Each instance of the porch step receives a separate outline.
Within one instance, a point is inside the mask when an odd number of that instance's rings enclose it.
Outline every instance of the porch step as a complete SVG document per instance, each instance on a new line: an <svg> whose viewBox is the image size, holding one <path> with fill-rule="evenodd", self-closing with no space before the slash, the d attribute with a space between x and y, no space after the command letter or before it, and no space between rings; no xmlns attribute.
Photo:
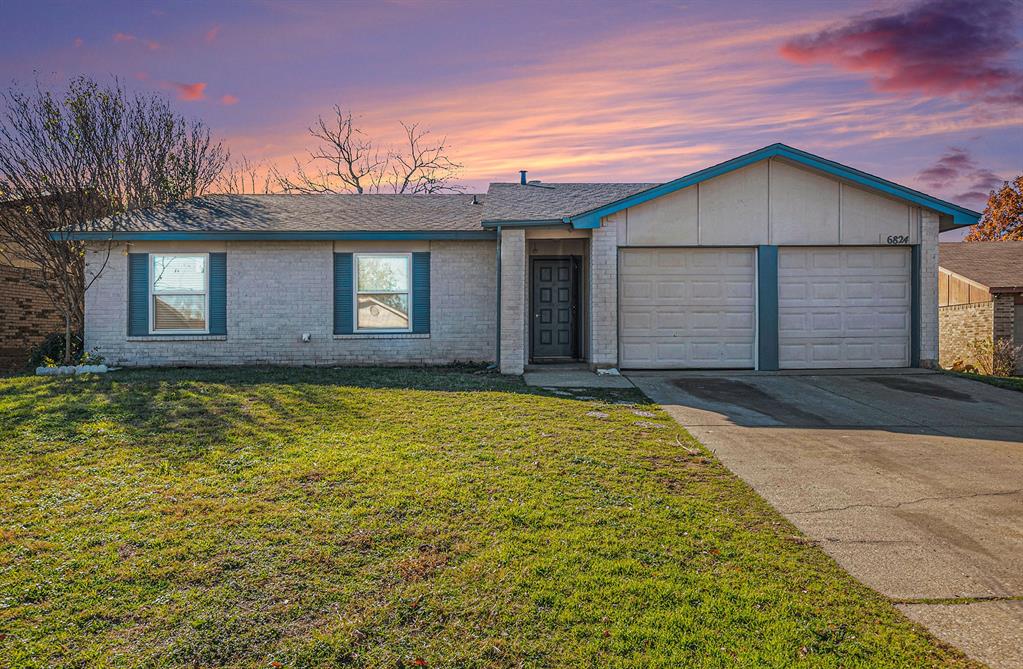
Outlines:
<svg viewBox="0 0 1023 669"><path fill-rule="evenodd" d="M585 362L559 362L555 363L535 363L529 364L524 367L524 371L528 372L549 371L589 371L589 365Z"/></svg>

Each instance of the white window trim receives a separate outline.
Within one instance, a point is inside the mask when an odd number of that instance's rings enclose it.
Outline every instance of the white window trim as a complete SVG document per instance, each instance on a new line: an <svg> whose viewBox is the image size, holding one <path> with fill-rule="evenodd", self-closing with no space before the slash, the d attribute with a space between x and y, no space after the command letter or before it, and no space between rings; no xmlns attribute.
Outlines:
<svg viewBox="0 0 1023 669"><path fill-rule="evenodd" d="M210 253L184 252L156 252L149 254L148 306L149 318L149 335L193 335L198 336L209 335L210 315L210 291L209 287L210 271ZM202 330L179 330L155 329L155 317L154 286L156 278L155 271L155 259L157 257L205 257L204 288L204 310L206 327ZM159 293L159 294L178 295L195 295L195 293L171 293Z"/></svg>
<svg viewBox="0 0 1023 669"><path fill-rule="evenodd" d="M413 329L413 300L412 253L399 253L375 252L377 253L353 253L353 293L352 297L353 319L353 332L361 334L411 333ZM408 327L403 329L389 328L360 328L358 314L358 299L360 292L368 294L408 294ZM359 267L359 261L360 257L402 257L406 259L407 277L407 291L360 291L358 271Z"/></svg>

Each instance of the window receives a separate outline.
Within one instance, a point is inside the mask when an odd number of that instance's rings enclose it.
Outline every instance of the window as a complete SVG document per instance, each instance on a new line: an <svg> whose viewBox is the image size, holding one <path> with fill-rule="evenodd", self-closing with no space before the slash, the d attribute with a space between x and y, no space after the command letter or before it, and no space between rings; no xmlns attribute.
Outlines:
<svg viewBox="0 0 1023 669"><path fill-rule="evenodd" d="M410 331L410 272L411 256L407 254L386 255L382 254L357 254L355 260L356 321L354 328L358 331Z"/></svg>
<svg viewBox="0 0 1023 669"><path fill-rule="evenodd" d="M151 277L151 332L205 333L208 329L208 254L152 254Z"/></svg>

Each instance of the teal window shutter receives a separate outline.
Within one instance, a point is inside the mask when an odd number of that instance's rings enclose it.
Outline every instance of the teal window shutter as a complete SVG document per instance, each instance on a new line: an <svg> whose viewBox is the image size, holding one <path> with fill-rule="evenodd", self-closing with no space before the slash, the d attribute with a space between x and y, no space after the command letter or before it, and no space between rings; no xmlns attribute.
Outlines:
<svg viewBox="0 0 1023 669"><path fill-rule="evenodd" d="M430 333L430 328L430 252L414 252L412 256L412 333Z"/></svg>
<svg viewBox="0 0 1023 669"><path fill-rule="evenodd" d="M209 333L213 335L227 335L226 298L227 271L226 266L226 253L209 253Z"/></svg>
<svg viewBox="0 0 1023 669"><path fill-rule="evenodd" d="M351 334L354 330L353 299L354 282L353 265L353 253L334 253L334 334Z"/></svg>
<svg viewBox="0 0 1023 669"><path fill-rule="evenodd" d="M149 255L144 253L128 253L128 336L144 336L149 334Z"/></svg>

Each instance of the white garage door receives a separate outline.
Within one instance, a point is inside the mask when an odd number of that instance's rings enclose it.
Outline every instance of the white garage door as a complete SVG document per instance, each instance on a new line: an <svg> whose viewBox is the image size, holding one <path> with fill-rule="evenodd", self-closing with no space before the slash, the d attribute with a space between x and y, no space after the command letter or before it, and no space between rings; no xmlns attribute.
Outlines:
<svg viewBox="0 0 1023 669"><path fill-rule="evenodd" d="M620 365L626 368L751 368L754 364L755 304L755 257L753 249L677 248L622 249L619 263L620 339Z"/></svg>
<svg viewBox="0 0 1023 669"><path fill-rule="evenodd" d="M823 247L819 248L779 248L779 367L786 368L904 367L910 365L911 308L911 251L905 247Z"/></svg>

